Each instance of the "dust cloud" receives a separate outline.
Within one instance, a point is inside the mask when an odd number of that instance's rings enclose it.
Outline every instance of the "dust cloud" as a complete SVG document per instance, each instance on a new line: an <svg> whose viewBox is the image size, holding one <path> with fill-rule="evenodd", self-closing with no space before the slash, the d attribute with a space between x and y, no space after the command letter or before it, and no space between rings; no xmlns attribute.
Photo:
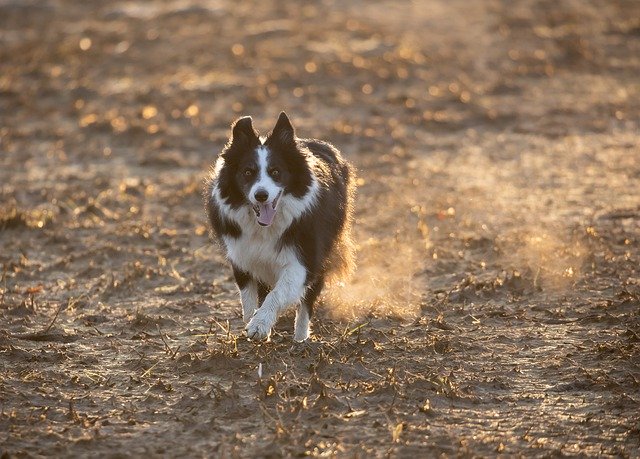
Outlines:
<svg viewBox="0 0 640 459"><path fill-rule="evenodd" d="M414 283L414 275L421 258L415 245L397 235L395 237L383 238L371 236L357 245L357 266L355 275L345 282L338 283L328 290L326 297L331 306L331 314L336 318L348 320L359 319L368 314L373 314L377 316L414 317L418 314L419 300L418 286Z"/></svg>
<svg viewBox="0 0 640 459"><path fill-rule="evenodd" d="M570 289L581 277L583 264L587 258L589 252L580 241L573 238L560 228L540 227L523 227L515 237L520 243L507 258L512 264L522 272L528 272L536 289L557 293Z"/></svg>
<svg viewBox="0 0 640 459"><path fill-rule="evenodd" d="M434 287L438 282L448 284L447 291L455 290L470 279L477 279L476 289L492 279L499 283L505 272L510 272L523 282L502 286L502 292L512 288L552 295L561 295L574 287L581 280L585 263L593 256L584 240L589 235L577 228L575 218L566 218L559 209L568 191L562 182L574 177L553 177L533 145L510 163L508 176L503 162L472 145L466 145L456 156L443 158L437 151L419 160L408 161L392 175L380 176L365 175L357 203L358 209L354 233L357 245L357 268L350 280L328 288L324 298L332 315L337 318L355 320L367 315L410 318L417 315L424 300L424 287ZM412 190L400 195L392 190ZM371 187L382 190L372 196ZM423 193L423 187L429 187L431 193Z"/></svg>
<svg viewBox="0 0 640 459"><path fill-rule="evenodd" d="M638 416L640 412L640 208L638 199L640 126L640 3L628 0L479 2L367 2L256 2L192 1L101 2L1 0L0 6L0 107L4 116L0 136L0 457L168 456L193 457L317 456L406 457L427 451L434 456L574 456L639 457ZM345 287L327 286L307 343L294 343L294 310L277 322L270 343L245 340L236 286L224 256L210 244L198 181L228 137L229 121L244 115L267 121L284 109L291 115L300 135L330 141L353 163L359 177L353 228L359 267Z"/></svg>
<svg viewBox="0 0 640 459"><path fill-rule="evenodd" d="M416 275L423 264L425 253L425 234L419 231L420 223L412 211L416 206L413 194L383 193L373 196L365 194L371 186L406 187L407 177L372 177L368 175L360 179L361 186L358 192L356 219L354 227L354 236L356 247L356 273L349 278L328 288L324 299L330 304L329 310L332 316L339 319L352 320L360 319L369 314L380 316L406 318L415 317L419 311L420 286L416 282Z"/></svg>

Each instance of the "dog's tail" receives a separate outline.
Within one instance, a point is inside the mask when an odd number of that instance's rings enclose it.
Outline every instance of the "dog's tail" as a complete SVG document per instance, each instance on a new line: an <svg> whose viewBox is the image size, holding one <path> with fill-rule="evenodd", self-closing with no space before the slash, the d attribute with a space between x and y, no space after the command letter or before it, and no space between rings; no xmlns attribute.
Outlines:
<svg viewBox="0 0 640 459"><path fill-rule="evenodd" d="M349 280L353 274L356 266L355 245L349 233L345 232L336 243L336 248L329 260L330 268L327 277L328 282L331 283L345 282Z"/></svg>
<svg viewBox="0 0 640 459"><path fill-rule="evenodd" d="M335 250L333 250L328 260L327 281L331 283L345 282L349 280L356 268L356 246L352 238L352 228L354 207L354 203L356 188L356 178L355 169L347 163L345 161L342 165L342 175L345 181L347 193L345 211L346 212L343 227L335 244Z"/></svg>

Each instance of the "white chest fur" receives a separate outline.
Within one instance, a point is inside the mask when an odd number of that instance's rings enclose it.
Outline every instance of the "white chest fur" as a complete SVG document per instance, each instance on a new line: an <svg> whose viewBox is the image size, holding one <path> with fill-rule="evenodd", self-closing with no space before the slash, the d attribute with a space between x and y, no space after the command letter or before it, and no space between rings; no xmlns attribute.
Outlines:
<svg viewBox="0 0 640 459"><path fill-rule="evenodd" d="M299 261L293 249L288 247L280 248L278 242L280 235L268 228L263 228L253 224L250 228L242 227L242 235L238 238L227 237L223 238L229 260L236 266L261 282L273 287L280 277L283 270Z"/></svg>
<svg viewBox="0 0 640 459"><path fill-rule="evenodd" d="M279 242L282 235L292 222L315 204L319 186L314 177L308 193L302 198L298 199L286 194L281 198L277 214L272 225L267 227L259 226L253 211L249 206L243 206L234 210L221 199L219 189L215 186L212 194L223 214L237 224L241 230L241 236L237 238L224 235L223 240L229 260L242 270L250 274L255 278L273 288L283 270L294 265L301 265L294 248L288 247L280 248Z"/></svg>

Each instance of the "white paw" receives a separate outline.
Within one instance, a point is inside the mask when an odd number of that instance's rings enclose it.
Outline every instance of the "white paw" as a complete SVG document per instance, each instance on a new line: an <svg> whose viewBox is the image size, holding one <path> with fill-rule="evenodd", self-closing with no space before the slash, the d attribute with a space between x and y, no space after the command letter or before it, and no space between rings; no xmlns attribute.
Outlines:
<svg viewBox="0 0 640 459"><path fill-rule="evenodd" d="M309 332L309 328L304 329L300 329L296 327L294 335L294 340L297 342L302 342L306 341L309 337L310 333Z"/></svg>
<svg viewBox="0 0 640 459"><path fill-rule="evenodd" d="M260 308L250 320L245 328L248 338L251 339L261 340L268 339L275 321L271 318L271 314L263 312Z"/></svg>

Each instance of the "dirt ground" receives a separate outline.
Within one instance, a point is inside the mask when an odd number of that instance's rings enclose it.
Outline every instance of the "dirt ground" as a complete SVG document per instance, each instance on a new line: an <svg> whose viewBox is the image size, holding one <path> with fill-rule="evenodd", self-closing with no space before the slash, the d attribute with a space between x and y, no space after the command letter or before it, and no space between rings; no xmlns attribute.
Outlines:
<svg viewBox="0 0 640 459"><path fill-rule="evenodd" d="M640 456L640 3L634 0L334 1L299 2L204 0L82 2L66 0L0 0L0 457L248 457L313 456L365 457L484 456ZM302 136L331 140L356 165L359 174L356 223L359 269L350 285L334 287L319 307L309 344L292 343L293 314L281 318L271 343L251 343L244 337L238 297L225 259L209 240L201 196L203 176L229 135L229 123L247 113L264 134L284 108Z"/></svg>

